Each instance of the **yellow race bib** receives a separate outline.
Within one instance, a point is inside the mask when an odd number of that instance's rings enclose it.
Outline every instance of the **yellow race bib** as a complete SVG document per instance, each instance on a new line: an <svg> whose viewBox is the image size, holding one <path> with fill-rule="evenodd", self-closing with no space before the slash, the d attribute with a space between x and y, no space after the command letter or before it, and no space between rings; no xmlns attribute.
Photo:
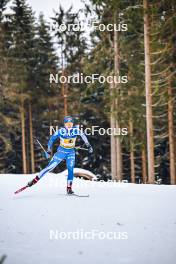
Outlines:
<svg viewBox="0 0 176 264"><path fill-rule="evenodd" d="M64 138L60 138L60 146L61 146L65 148L74 148L75 146L75 144L76 138L70 138L66 139Z"/></svg>

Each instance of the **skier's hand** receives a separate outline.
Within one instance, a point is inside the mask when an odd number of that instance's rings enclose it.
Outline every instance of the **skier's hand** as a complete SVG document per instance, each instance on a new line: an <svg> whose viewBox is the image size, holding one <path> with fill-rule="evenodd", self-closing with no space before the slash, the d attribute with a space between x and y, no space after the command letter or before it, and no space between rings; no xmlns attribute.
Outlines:
<svg viewBox="0 0 176 264"><path fill-rule="evenodd" d="M93 153L93 149L91 145L86 146L88 147L88 151L91 155Z"/></svg>
<svg viewBox="0 0 176 264"><path fill-rule="evenodd" d="M51 151L49 149L46 153L45 151L45 155L46 159L50 159L51 155Z"/></svg>

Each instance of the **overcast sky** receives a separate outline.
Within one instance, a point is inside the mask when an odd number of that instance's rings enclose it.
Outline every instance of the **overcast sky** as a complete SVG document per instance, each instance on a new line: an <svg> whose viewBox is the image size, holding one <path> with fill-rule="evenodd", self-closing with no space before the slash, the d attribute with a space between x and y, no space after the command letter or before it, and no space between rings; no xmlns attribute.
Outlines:
<svg viewBox="0 0 176 264"><path fill-rule="evenodd" d="M61 4L64 9L67 10L71 5L72 3L73 7L73 12L75 12L79 9L84 7L83 2L82 4L81 0L27 0L27 1L32 8L34 12L35 10L35 14L38 18L39 13L42 12L44 13L46 19L49 20L49 18L53 16L53 9L56 10L58 10L59 5Z"/></svg>

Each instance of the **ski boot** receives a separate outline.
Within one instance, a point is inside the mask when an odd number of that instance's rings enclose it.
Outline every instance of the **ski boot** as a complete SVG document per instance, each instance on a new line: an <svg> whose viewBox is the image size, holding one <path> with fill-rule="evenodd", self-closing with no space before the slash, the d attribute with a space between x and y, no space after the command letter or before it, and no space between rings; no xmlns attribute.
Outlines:
<svg viewBox="0 0 176 264"><path fill-rule="evenodd" d="M30 187L37 183L38 182L40 178L39 178L37 175L34 179L29 182L28 181L28 185L27 183L28 187Z"/></svg>
<svg viewBox="0 0 176 264"><path fill-rule="evenodd" d="M67 184L67 194L70 195L74 194L74 192L72 190L72 182L71 182Z"/></svg>

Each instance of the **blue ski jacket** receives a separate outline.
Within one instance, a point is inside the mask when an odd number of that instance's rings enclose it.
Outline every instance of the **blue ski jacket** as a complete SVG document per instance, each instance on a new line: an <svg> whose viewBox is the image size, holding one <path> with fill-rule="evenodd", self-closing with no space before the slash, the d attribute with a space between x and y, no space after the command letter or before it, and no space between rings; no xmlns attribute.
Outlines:
<svg viewBox="0 0 176 264"><path fill-rule="evenodd" d="M80 130L78 126L74 126L70 129L65 128L67 127L62 127L51 136L48 142L48 151L52 151L51 150L53 144L56 140L60 140L60 146L57 148L61 147L65 149L71 150L71 149L73 150L75 146L77 136L81 136L86 145L90 145L88 140L85 134Z"/></svg>

